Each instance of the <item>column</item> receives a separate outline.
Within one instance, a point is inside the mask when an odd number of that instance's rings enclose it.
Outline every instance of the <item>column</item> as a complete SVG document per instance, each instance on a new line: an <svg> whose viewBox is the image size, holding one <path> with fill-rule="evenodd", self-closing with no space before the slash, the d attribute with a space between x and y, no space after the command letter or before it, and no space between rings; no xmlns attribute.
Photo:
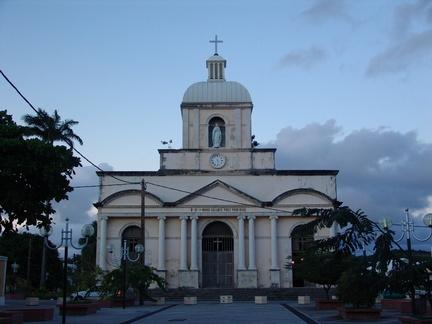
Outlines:
<svg viewBox="0 0 432 324"><path fill-rule="evenodd" d="M180 249L181 247L180 254L180 270L187 270L187 220L188 216L182 216L180 217L181 223L181 234Z"/></svg>
<svg viewBox="0 0 432 324"><path fill-rule="evenodd" d="M191 221L191 265L190 270L198 270L198 229L197 224L198 216L194 216L196 215L190 217Z"/></svg>
<svg viewBox="0 0 432 324"><path fill-rule="evenodd" d="M256 265L255 246L255 228L254 221L256 217L254 216L248 216L249 237L249 270L257 270Z"/></svg>
<svg viewBox="0 0 432 324"><path fill-rule="evenodd" d="M271 269L279 269L278 262L278 257L277 236L277 222L278 216L276 215L271 215L269 218L271 222Z"/></svg>
<svg viewBox="0 0 432 324"><path fill-rule="evenodd" d="M239 261L238 270L242 270L246 269L245 262L245 243L244 226L244 222L245 216L241 215L237 217L238 221L239 235Z"/></svg>
<svg viewBox="0 0 432 324"><path fill-rule="evenodd" d="M164 271L165 270L165 223L166 217L164 216L158 216L159 224L159 231L158 252L158 270Z"/></svg>
<svg viewBox="0 0 432 324"><path fill-rule="evenodd" d="M107 222L108 218L107 216L104 216L100 217L100 234L99 255L99 265L102 270L107 270L106 261L107 241Z"/></svg>

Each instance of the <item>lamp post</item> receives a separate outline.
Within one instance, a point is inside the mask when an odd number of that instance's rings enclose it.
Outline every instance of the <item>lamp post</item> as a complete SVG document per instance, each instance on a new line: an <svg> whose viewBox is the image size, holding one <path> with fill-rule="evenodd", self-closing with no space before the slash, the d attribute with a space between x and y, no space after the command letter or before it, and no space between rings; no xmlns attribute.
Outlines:
<svg viewBox="0 0 432 324"><path fill-rule="evenodd" d="M127 241L126 238L123 242L122 250L122 254L120 258L116 259L112 256L113 259L116 263L120 261L122 261L123 273L122 291L123 305L123 309L125 309L125 305L126 285L126 261L128 260L131 262L137 262L140 257L140 252L141 254L144 250L144 246L141 244L136 244L134 248L135 252L139 253L138 254L136 258L132 259L130 256L130 250L128 246L127 245ZM114 250L114 246L111 244L107 246L107 249L110 254L113 254Z"/></svg>
<svg viewBox="0 0 432 324"><path fill-rule="evenodd" d="M416 226L411 218L409 213L409 209L405 209L405 218L402 222L402 224L393 224L397 225L402 226L402 234L400 238L394 241L399 242L404 238L406 233L406 240L407 244L408 258L409 265L412 266L413 262L412 258L411 235L419 242L424 242L428 240L432 237L432 213L426 214L423 219L425 226ZM430 232L427 238L422 239L415 236L415 227L426 227L430 228ZM379 220L379 226L385 230L390 229L394 222L388 217L386 217ZM413 315L416 315L415 298L415 288L412 284L411 291L411 299L412 311Z"/></svg>
<svg viewBox="0 0 432 324"><path fill-rule="evenodd" d="M62 324L66 324L66 309L67 287L67 276L68 262L67 264L68 256L68 248L70 244L73 248L81 250L86 246L88 242L88 238L93 235L94 229L92 225L88 224L83 226L81 232L82 236L86 238L84 245L75 246L72 241L72 229L69 230L69 218L66 218L66 229L61 231L62 235L60 245L52 247L48 244L48 237L54 232L50 226L48 232L44 226L40 230L40 235L44 237L44 243L49 249L56 250L64 246L64 264L63 287L63 305L62 320Z"/></svg>
<svg viewBox="0 0 432 324"><path fill-rule="evenodd" d="M13 272L13 293L15 293L16 287L16 274L19 267L19 266L16 262L16 261L11 265Z"/></svg>

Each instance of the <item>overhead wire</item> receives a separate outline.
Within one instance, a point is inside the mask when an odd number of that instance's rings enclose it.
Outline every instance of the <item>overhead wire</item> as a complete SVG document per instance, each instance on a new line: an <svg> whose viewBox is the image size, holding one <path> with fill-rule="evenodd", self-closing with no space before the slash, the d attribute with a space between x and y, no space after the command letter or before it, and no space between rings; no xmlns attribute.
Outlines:
<svg viewBox="0 0 432 324"><path fill-rule="evenodd" d="M191 192L166 186L156 184L149 182L145 183L161 187L167 189L198 196L225 202L232 203L243 206L250 207L266 209L286 213L287 211L269 207L262 206L258 206L251 204L242 203L229 200ZM103 186L108 186L131 185L139 184L142 182L133 182L122 179L115 176L99 167L83 154L79 151L72 145L66 142L70 147L74 151L78 154L84 159L91 165L103 173L119 181L124 183L120 184L102 185ZM30 102L9 79L3 72L1 69L0 72L4 78L15 90L20 96L33 110L37 114L42 117L39 112ZM73 189L84 188L98 187L101 185L86 185L82 186L74 186Z"/></svg>
<svg viewBox="0 0 432 324"><path fill-rule="evenodd" d="M41 117L42 117L40 113L30 102L9 79L3 72L0 68L0 73L4 78L15 90L20 96L32 109L35 113ZM104 173L107 173L103 169L98 166L85 156L72 145L70 145L68 141L64 141L70 146L70 148L74 151L94 167L100 171ZM135 184L134 182L130 182L116 177L112 175L108 174L110 176L119 181L121 181L130 184Z"/></svg>

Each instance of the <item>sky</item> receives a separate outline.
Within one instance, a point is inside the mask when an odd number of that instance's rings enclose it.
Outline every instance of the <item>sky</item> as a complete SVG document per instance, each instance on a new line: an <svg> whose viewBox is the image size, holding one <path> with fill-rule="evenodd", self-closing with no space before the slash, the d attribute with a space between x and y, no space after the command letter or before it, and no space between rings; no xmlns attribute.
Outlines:
<svg viewBox="0 0 432 324"><path fill-rule="evenodd" d="M161 142L172 140L171 148L181 149L182 139L180 105L185 91L192 83L207 80L206 60L215 53L214 44L208 43L218 35L218 53L227 60L226 80L239 82L247 88L253 100L252 131L261 147L276 147L276 167L281 170L314 169L337 169L338 200L355 210L360 209L373 220L388 217L400 224L408 207L416 224L421 225L423 215L432 211L432 2L428 0L223 0L219 1L191 0L102 1L0 0L0 68L32 105L52 114L55 109L63 119L73 119L80 123L73 128L85 143L75 147L92 163L107 171L156 171L159 167L159 149L169 148ZM75 229L96 219L93 203L97 201L97 188L76 188L68 200L57 205L54 217L59 233L67 216ZM34 113L29 106L0 75L0 110L7 110L17 123L22 123L21 116ZM72 186L98 185L96 168L83 159ZM413 241L413 246L429 250L432 244ZM418 236L426 236L422 229L417 228Z"/></svg>

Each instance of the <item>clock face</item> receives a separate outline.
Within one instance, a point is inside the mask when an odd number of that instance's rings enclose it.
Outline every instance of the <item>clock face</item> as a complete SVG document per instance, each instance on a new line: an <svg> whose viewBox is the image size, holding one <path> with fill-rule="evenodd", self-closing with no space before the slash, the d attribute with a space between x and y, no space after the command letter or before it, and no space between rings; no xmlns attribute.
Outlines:
<svg viewBox="0 0 432 324"><path fill-rule="evenodd" d="M217 154L213 154L210 158L210 163L212 167L217 168L221 168L225 165L226 159L223 155Z"/></svg>

